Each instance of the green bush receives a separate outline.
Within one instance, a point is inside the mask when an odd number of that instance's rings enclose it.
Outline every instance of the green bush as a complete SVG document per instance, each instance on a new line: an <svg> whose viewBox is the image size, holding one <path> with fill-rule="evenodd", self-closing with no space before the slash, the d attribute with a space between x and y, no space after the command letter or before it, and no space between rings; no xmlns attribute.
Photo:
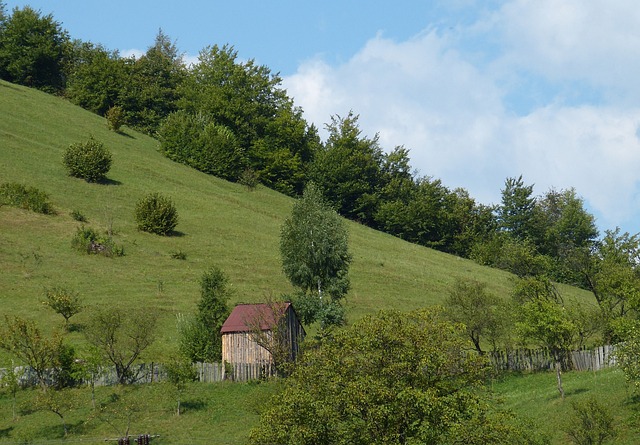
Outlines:
<svg viewBox="0 0 640 445"><path fill-rule="evenodd" d="M125 124L125 115L124 111L121 107L117 106L113 106L106 111L105 117L107 121L107 125L110 130L117 132L119 132L121 127Z"/></svg>
<svg viewBox="0 0 640 445"><path fill-rule="evenodd" d="M135 220L139 230L160 235L167 235L171 233L177 225L178 219L177 211L172 201L158 193L151 193L137 202L135 210Z"/></svg>
<svg viewBox="0 0 640 445"><path fill-rule="evenodd" d="M70 145L65 152L63 160L70 176L80 178L90 182L98 182L104 179L111 166L112 160L112 156L109 150L105 148L103 144L91 137L85 142L75 143Z"/></svg>
<svg viewBox="0 0 640 445"><path fill-rule="evenodd" d="M86 222L88 221L86 217L79 211L77 210L72 210L74 211L70 212L70 216L76 221L81 222Z"/></svg>
<svg viewBox="0 0 640 445"><path fill-rule="evenodd" d="M0 185L0 205L7 205L33 211L38 213L47 214L54 214L55 211L52 205L48 200L48 195L44 192L36 188L17 183L4 183Z"/></svg>
<svg viewBox="0 0 640 445"><path fill-rule="evenodd" d="M78 228L72 240L72 247L75 249L88 254L97 254L109 257L124 256L124 249L120 246L116 245L112 238L107 235L99 235L94 229L82 226Z"/></svg>

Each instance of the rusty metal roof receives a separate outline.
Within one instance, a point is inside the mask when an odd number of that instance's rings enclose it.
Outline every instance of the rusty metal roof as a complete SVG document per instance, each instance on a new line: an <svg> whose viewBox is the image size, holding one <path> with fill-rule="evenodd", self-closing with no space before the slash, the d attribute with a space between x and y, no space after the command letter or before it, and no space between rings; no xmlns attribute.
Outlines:
<svg viewBox="0 0 640 445"><path fill-rule="evenodd" d="M263 303L258 304L240 304L236 306L222 326L220 333L239 332L246 332L251 331L252 327L259 323L261 330L270 330L276 322L276 318L270 305ZM282 312L285 313L292 304L287 302L282 304Z"/></svg>

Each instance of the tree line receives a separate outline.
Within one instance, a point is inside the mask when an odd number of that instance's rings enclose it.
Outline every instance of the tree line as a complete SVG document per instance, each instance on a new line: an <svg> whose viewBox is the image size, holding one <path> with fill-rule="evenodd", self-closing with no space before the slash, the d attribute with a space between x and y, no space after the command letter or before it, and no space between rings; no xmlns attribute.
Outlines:
<svg viewBox="0 0 640 445"><path fill-rule="evenodd" d="M200 51L197 64L187 66L174 42L160 29L152 45L139 57L123 57L101 45L72 38L53 17L27 7L9 12L0 1L0 78L63 96L79 106L103 116L116 116L120 123L158 138L161 152L173 160L227 180L263 185L291 196L301 196L306 184L313 181L333 208L343 216L412 242L510 271L520 276L545 274L555 280L589 289L599 298L605 298L594 283L592 262L602 256L603 245L618 237L616 242L637 241L636 237L613 230L600 239L594 217L585 209L583 200L574 189L548 191L537 197L521 177L506 178L499 205L479 204L465 189L447 187L441 180L417 174L411 167L408 147L400 146L388 150L381 147L378 136L363 136L355 112L332 116L326 126L328 137L322 142L316 127L305 120L302 111L284 89L279 75L252 60L241 61L232 45L210 45Z"/></svg>

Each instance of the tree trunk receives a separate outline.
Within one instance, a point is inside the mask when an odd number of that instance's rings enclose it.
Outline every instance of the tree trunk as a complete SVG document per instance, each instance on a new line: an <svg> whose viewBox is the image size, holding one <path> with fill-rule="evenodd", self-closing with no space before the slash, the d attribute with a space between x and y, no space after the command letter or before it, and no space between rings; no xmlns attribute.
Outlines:
<svg viewBox="0 0 640 445"><path fill-rule="evenodd" d="M558 357L557 356L555 360L556 376L558 388L559 391L562 399L564 400L565 395L562 384L562 380L561 363Z"/></svg>

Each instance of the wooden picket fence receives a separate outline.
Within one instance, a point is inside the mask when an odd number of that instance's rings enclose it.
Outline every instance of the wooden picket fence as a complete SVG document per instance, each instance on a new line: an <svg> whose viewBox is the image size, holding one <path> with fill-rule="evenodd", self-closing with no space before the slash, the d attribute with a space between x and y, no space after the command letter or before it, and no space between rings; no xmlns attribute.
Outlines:
<svg viewBox="0 0 640 445"><path fill-rule="evenodd" d="M240 382L269 378L275 374L275 368L270 364L252 364L240 363L236 364L222 363L197 363L193 365L196 370L198 381L205 383L221 382L226 380ZM156 363L143 364L133 366L131 373L130 383L140 384L160 382L167 380L167 375L164 365ZM86 379L75 382L78 386L90 384L92 379L95 386L110 386L118 383L115 367L104 367L91 379ZM35 372L30 367L17 367L13 370L19 377L20 386L25 387L37 386L38 382ZM52 370L46 377L47 384L55 384L55 374ZM7 369L0 369L0 379L6 374Z"/></svg>
<svg viewBox="0 0 640 445"><path fill-rule="evenodd" d="M196 363L197 380L204 383L210 383L226 381L242 382L267 378L275 375L275 368L270 363L256 364L238 363L234 364L224 363ZM550 370L554 369L554 360L548 350L535 349L516 349L518 350L490 352L489 356L494 367L498 372L505 371L529 372ZM589 350L585 349L568 353L563 358L562 364L563 370L596 371L614 365L615 361L612 355L614 346L606 345ZM138 364L133 367L131 382L140 384L166 381L167 376L166 371L162 363ZM108 386L118 384L117 374L114 367L104 367L93 380L95 386ZM24 387L37 385L37 378L32 369L27 367L18 367L14 370L20 377L20 385ZM54 383L55 373L51 372L48 378L50 384ZM76 383L80 385L91 384L90 378ZM0 369L0 378L6 373L7 369Z"/></svg>
<svg viewBox="0 0 640 445"><path fill-rule="evenodd" d="M496 351L489 354L494 368L498 371L508 371L529 372L551 370L554 368L554 360L551 354L548 350L540 349L518 349L509 351ZM596 371L616 364L612 354L614 347L610 345L606 345L587 350L571 351L564 355L561 362L563 370L590 371Z"/></svg>

